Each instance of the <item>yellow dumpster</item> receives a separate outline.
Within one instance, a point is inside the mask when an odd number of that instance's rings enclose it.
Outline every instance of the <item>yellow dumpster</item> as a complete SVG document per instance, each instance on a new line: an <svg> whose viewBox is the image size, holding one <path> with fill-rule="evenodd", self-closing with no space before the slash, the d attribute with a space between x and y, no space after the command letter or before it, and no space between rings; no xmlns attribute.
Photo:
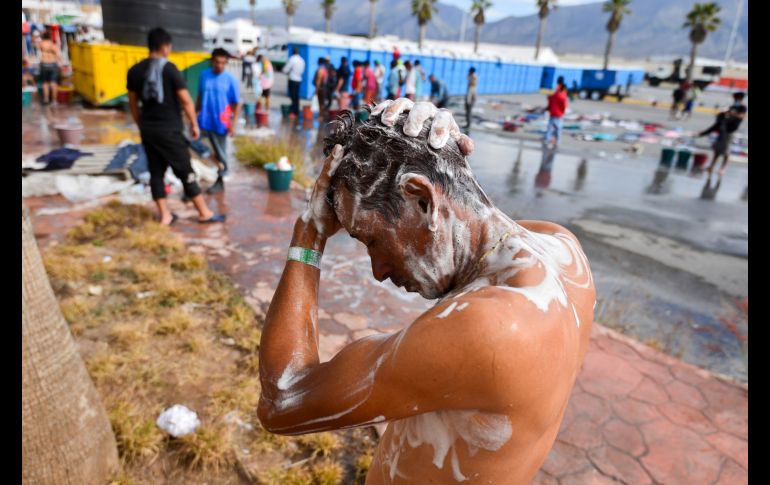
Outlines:
<svg viewBox="0 0 770 485"><path fill-rule="evenodd" d="M107 44L71 43L69 47L72 66L75 91L91 104L97 106L113 106L127 101L126 76L130 67L147 57L148 51L147 47ZM178 67L184 77L193 98L197 92L198 79L202 70L209 66L210 53L201 52L172 52L168 59Z"/></svg>

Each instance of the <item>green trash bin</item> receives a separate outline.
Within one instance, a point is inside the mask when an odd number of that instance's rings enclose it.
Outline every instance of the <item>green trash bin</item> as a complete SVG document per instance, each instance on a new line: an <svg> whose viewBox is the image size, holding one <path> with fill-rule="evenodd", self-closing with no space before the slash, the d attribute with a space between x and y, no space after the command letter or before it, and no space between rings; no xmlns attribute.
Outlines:
<svg viewBox="0 0 770 485"><path fill-rule="evenodd" d="M689 166L689 162L692 155L692 151L685 149L679 151L676 164L676 170L687 170Z"/></svg>
<svg viewBox="0 0 770 485"><path fill-rule="evenodd" d="M676 152L673 148L663 148L661 154L660 166L671 168L673 163Z"/></svg>
<svg viewBox="0 0 770 485"><path fill-rule="evenodd" d="M33 98L34 90L22 89L22 106L25 107L30 106L32 103Z"/></svg>
<svg viewBox="0 0 770 485"><path fill-rule="evenodd" d="M288 117L291 111L291 105L289 104L282 104L281 107L281 112L283 117Z"/></svg>
<svg viewBox="0 0 770 485"><path fill-rule="evenodd" d="M292 181L293 170L278 170L275 163L268 163L264 165L264 167L267 173L269 187L271 191L280 192L284 192L289 190L291 179Z"/></svg>
<svg viewBox="0 0 770 485"><path fill-rule="evenodd" d="M357 116L358 121L360 122L364 122L368 120L369 118L369 114L370 113L365 110L360 110L362 111L358 111Z"/></svg>

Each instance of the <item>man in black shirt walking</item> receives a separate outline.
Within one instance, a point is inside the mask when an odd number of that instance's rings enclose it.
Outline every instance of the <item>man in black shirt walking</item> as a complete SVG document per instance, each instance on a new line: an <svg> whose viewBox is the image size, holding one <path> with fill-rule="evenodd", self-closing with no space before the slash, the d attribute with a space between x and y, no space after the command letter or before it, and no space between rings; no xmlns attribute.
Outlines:
<svg viewBox="0 0 770 485"><path fill-rule="evenodd" d="M746 106L742 104L735 104L726 111L718 114L713 125L705 130L699 133L698 136L705 136L713 132L717 132L717 138L712 146L715 154L708 170L710 176L719 158L723 158L719 173L720 178L724 174L727 163L729 159L730 148L732 141L733 135L739 128L746 114L747 110Z"/></svg>
<svg viewBox="0 0 770 485"><path fill-rule="evenodd" d="M155 28L148 33L149 57L133 66L127 73L127 87L131 114L140 131L143 146L147 155L152 196L159 210L161 224L170 225L178 218L171 213L167 205L164 178L166 170L170 166L183 185L185 195L190 198L199 214L199 223L224 222L225 216L211 211L204 200L191 165L188 144L183 134L182 109L190 123L192 139L197 140L201 134L195 113L195 108L181 74L175 65L166 59L171 51L171 35L162 28Z"/></svg>

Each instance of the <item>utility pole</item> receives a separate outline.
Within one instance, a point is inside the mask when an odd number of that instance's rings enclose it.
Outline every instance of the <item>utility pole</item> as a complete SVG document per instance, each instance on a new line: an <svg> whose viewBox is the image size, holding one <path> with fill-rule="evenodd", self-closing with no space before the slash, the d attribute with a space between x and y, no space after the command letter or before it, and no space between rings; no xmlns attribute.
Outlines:
<svg viewBox="0 0 770 485"><path fill-rule="evenodd" d="M463 12L461 27L460 31L459 42L464 42L467 23L467 18L468 14L464 11Z"/></svg>
<svg viewBox="0 0 770 485"><path fill-rule="evenodd" d="M738 4L736 14L729 39L724 61L726 67L730 67L732 52L734 45L735 38L737 34L737 30L740 18L742 14L744 0L738 0Z"/></svg>

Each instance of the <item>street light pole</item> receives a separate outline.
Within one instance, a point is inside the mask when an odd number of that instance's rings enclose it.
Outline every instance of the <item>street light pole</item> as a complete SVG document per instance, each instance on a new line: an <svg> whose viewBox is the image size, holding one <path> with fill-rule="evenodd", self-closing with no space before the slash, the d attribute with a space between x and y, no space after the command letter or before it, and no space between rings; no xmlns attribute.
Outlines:
<svg viewBox="0 0 770 485"><path fill-rule="evenodd" d="M738 5L728 44L725 56L725 66L728 67L731 60L732 52L734 45L735 39L740 18L742 14L744 0L738 0Z"/></svg>

